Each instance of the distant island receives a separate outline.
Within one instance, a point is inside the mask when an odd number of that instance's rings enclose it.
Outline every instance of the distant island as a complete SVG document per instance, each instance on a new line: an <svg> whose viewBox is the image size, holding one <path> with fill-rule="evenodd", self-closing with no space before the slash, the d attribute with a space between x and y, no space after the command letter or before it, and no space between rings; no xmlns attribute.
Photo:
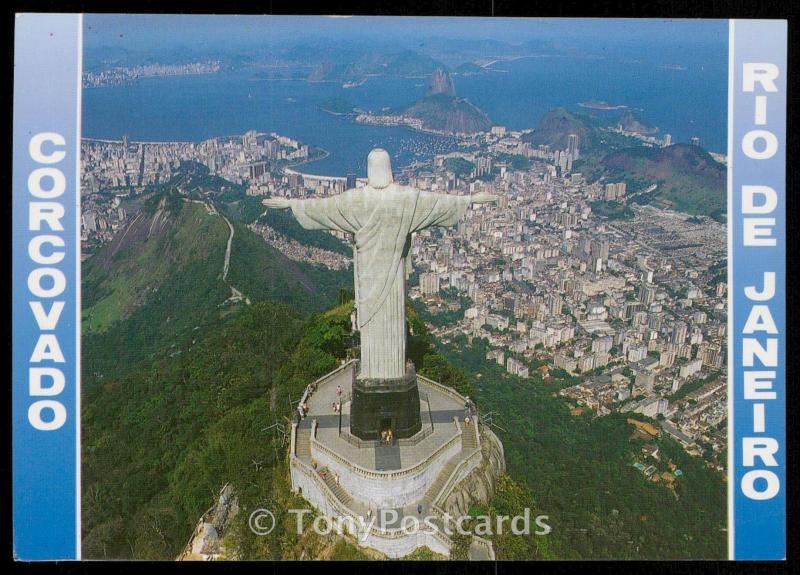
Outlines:
<svg viewBox="0 0 800 575"><path fill-rule="evenodd" d="M407 106L377 114L365 112L357 116L357 122L378 125L406 125L417 130L444 135L462 134L467 135L488 131L491 127L492 123L489 117L477 107L466 99L456 95L454 83L449 73L442 68L437 68L430 76L425 97Z"/></svg>
<svg viewBox="0 0 800 575"><path fill-rule="evenodd" d="M467 76L481 74L486 73L486 69L474 62L466 62L456 67L453 72L458 75Z"/></svg>
<svg viewBox="0 0 800 575"><path fill-rule="evenodd" d="M600 110L611 110L626 109L628 106L621 104L616 104L610 103L606 101L600 100L589 100L587 101L581 102L577 105L584 108Z"/></svg>
<svg viewBox="0 0 800 575"><path fill-rule="evenodd" d="M360 111L352 103L345 99L341 98L332 98L319 104L318 107L321 111L338 116L346 116L357 115Z"/></svg>

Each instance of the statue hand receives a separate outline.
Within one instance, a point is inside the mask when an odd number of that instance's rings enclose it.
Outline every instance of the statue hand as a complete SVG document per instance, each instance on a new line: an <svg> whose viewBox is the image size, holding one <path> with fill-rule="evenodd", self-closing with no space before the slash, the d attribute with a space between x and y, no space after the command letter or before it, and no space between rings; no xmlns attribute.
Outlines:
<svg viewBox="0 0 800 575"><path fill-rule="evenodd" d="M276 209L286 209L290 207L290 200L283 198L270 198L262 201L262 204L269 208Z"/></svg>
<svg viewBox="0 0 800 575"><path fill-rule="evenodd" d="M475 194L471 196L471 202L479 204L497 202L499 198L499 195L480 192L482 193Z"/></svg>

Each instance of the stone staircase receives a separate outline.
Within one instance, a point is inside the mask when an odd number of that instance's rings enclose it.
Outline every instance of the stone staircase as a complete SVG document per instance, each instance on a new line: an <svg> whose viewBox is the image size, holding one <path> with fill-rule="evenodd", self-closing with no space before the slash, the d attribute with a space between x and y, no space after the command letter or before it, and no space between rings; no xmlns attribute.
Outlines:
<svg viewBox="0 0 800 575"><path fill-rule="evenodd" d="M311 434L311 430L298 428L296 431L296 453L297 457L306 462L310 462L311 458L311 447L310 442Z"/></svg>
<svg viewBox="0 0 800 575"><path fill-rule="evenodd" d="M478 447L477 443L475 425L474 421L467 424L462 424L462 450L470 450L475 449Z"/></svg>
<svg viewBox="0 0 800 575"><path fill-rule="evenodd" d="M422 500L426 507L433 502L457 466L461 461L461 457L456 456L450 459L442 469ZM472 451L478 447L474 426L476 424L472 423L468 425L462 424L462 451Z"/></svg>
<svg viewBox="0 0 800 575"><path fill-rule="evenodd" d="M492 557L490 556L489 551L485 546L478 543L477 541L473 539L468 552L468 556L469 560L474 561L487 561L492 560Z"/></svg>
<svg viewBox="0 0 800 575"><path fill-rule="evenodd" d="M352 502L352 498L335 479L334 475L330 471L330 470L326 468L324 469L325 475L324 482L328 488L332 491L335 496L343 505L347 506Z"/></svg>
<svg viewBox="0 0 800 575"><path fill-rule="evenodd" d="M433 483L424 496L423 501L426 508L432 503L434 502L436 497L439 493L459 462L459 457L454 457L449 460L442 469Z"/></svg>

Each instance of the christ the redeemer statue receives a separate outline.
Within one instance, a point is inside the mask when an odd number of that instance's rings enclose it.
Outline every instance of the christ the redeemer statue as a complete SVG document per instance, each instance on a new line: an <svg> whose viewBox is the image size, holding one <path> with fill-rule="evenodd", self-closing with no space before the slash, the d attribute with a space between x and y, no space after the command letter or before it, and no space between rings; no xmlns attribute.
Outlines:
<svg viewBox="0 0 800 575"><path fill-rule="evenodd" d="M280 209L291 208L294 216L303 227L310 230L336 230L354 234L354 266L357 320L361 338L361 356L359 378L366 380L397 380L406 376L405 270L413 233L432 226L453 226L460 220L471 203L486 203L495 201L497 196L484 193L462 196L423 191L394 183L389 155L385 150L378 148L371 151L368 157L368 182L366 186L349 190L328 198L306 200L275 198L264 200L266 207Z"/></svg>

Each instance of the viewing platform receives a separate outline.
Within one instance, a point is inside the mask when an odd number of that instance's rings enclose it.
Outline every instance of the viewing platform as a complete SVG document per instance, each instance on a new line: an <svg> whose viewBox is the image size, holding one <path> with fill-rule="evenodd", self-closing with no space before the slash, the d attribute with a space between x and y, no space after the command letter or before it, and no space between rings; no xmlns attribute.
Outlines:
<svg viewBox="0 0 800 575"><path fill-rule="evenodd" d="M466 398L449 388L417 374L422 428L411 437L389 441L359 439L350 433L350 403L358 362L353 359L310 385L299 404L308 406L307 416L293 424L291 443L291 473L293 489L331 519L346 518L347 524L356 526L354 536L360 545L373 548L391 557L402 557L422 546L449 557L452 541L444 528L444 502L462 480L482 462L481 443L477 415L465 408ZM470 556L485 559L495 558L491 543L474 536ZM415 533L404 532L402 525L405 517L415 517L423 527ZM426 517L437 529L425 528Z"/></svg>

